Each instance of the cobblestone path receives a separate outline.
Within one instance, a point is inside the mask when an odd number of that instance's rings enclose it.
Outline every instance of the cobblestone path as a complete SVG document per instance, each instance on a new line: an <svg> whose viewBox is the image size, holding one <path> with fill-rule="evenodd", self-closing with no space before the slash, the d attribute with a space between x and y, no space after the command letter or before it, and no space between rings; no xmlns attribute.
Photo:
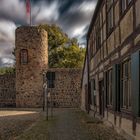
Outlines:
<svg viewBox="0 0 140 140"><path fill-rule="evenodd" d="M36 110L35 112L35 108L33 111L23 111L15 109L8 110L6 109L4 110L0 110L0 140L14 140L14 136L15 138L18 134L19 135L24 132L24 130L28 129L30 126L40 118L40 111Z"/></svg>
<svg viewBox="0 0 140 140"><path fill-rule="evenodd" d="M77 109L58 109L54 111L54 115L53 119L51 118L50 117L48 122L45 120L44 119L36 124L36 125L19 137L17 140L125 140L120 136L112 129L107 127L98 120L96 120L87 116L86 114L81 111Z"/></svg>

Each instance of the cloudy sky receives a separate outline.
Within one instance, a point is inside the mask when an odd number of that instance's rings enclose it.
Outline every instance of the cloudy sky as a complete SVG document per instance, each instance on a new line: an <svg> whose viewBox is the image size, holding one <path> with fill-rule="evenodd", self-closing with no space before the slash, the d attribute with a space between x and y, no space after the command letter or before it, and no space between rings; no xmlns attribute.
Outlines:
<svg viewBox="0 0 140 140"><path fill-rule="evenodd" d="M34 25L49 23L51 24L53 23L59 25L63 30L65 32L70 36L68 37L76 37L78 40L80 45L85 43L85 36L87 32L96 4L96 0L32 0L32 21ZM13 49L15 46L15 30L18 26L25 25L26 25L26 15L25 0L0 0L0 67L9 66L11 66L14 62L14 57L12 54Z"/></svg>

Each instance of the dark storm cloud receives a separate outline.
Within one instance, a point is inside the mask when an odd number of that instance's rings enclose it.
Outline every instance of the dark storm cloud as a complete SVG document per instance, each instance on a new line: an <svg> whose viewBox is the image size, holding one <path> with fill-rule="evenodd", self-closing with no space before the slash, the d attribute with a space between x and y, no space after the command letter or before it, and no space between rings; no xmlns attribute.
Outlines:
<svg viewBox="0 0 140 140"><path fill-rule="evenodd" d="M32 2L32 19L33 25L43 24L47 23L60 25L59 26L71 37L76 37L78 40L80 45L81 43L82 45L86 43L86 35L96 3L96 0L31 0ZM26 0L0 0L0 66L3 66L10 65L14 62L14 58L12 55L12 50L14 49L15 31L16 27L20 25L24 25L27 24L26 14L25 1Z"/></svg>
<svg viewBox="0 0 140 140"><path fill-rule="evenodd" d="M94 0L89 0L85 1L85 0L80 1L78 0L74 2L68 9L68 10L62 13L60 18L59 19L58 23L63 27L64 31L68 33L71 37L77 37L80 42L80 43L84 43L82 42L86 40L85 36L87 32L91 18L93 14L93 13L96 3Z"/></svg>

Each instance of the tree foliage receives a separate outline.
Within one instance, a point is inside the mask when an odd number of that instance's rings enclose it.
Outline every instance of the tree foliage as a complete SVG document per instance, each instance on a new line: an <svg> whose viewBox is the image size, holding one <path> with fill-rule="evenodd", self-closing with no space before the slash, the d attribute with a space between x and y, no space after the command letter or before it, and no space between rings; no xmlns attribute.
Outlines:
<svg viewBox="0 0 140 140"><path fill-rule="evenodd" d="M79 68L83 67L83 65L85 54L85 48L81 48L78 46L78 42L76 38L69 38L67 34L63 32L61 28L55 25L50 25L46 24L44 25L39 25L39 28L43 28L44 29L48 32L48 36L49 52L49 67L54 68Z"/></svg>
<svg viewBox="0 0 140 140"><path fill-rule="evenodd" d="M76 46L72 45L74 46L64 47L66 46L58 47L50 51L49 56L49 63L50 67L67 68L81 68L83 65L84 57L85 53L85 49L81 48L80 48L77 46Z"/></svg>
<svg viewBox="0 0 140 140"><path fill-rule="evenodd" d="M11 74L15 72L15 68L11 67L2 67L4 68L0 68L0 75L9 74Z"/></svg>

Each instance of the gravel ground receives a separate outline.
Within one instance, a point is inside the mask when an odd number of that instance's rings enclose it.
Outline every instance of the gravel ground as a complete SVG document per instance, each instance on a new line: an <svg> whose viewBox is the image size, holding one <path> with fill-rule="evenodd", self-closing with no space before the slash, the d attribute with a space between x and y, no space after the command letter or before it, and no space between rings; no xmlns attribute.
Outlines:
<svg viewBox="0 0 140 140"><path fill-rule="evenodd" d="M39 111L22 111L18 110L18 111L11 110L5 111L7 110L1 110L0 113L0 140L14 140L14 137L20 135L22 133L28 128L35 122L36 122L40 115Z"/></svg>
<svg viewBox="0 0 140 140"><path fill-rule="evenodd" d="M94 119L88 116L83 112L77 109L58 109L54 111L54 116L53 118L49 118L49 122L44 119L41 120L34 126L28 131L27 131L18 138L16 139L19 140L125 140L125 139L118 135L113 129L106 126L100 121L96 119Z"/></svg>

